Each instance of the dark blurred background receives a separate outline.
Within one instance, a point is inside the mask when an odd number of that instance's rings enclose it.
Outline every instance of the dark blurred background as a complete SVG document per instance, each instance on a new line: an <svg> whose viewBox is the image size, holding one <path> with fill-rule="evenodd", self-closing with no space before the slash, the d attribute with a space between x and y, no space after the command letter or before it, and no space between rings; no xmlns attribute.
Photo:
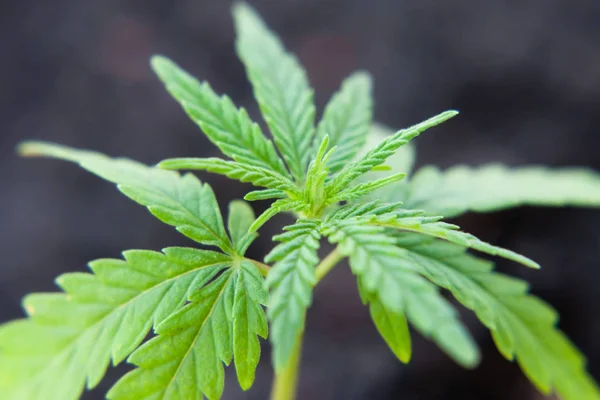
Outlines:
<svg viewBox="0 0 600 400"><path fill-rule="evenodd" d="M178 0L29 1L1 0L0 5L0 293L0 322L21 316L20 298L28 292L55 290L52 279L61 272L83 270L88 260L100 257L119 257L121 250L133 248L158 249L170 245L192 245L190 241L163 225L112 187L70 164L47 160L25 160L15 157L14 146L23 139L36 138L127 156L150 163L172 156L206 156L218 153L168 95L148 68L149 55L162 52L260 118L242 67L234 53L233 30L228 1ZM445 167L461 162L474 165L499 160L511 165L541 163L556 166L578 165L600 169L598 131L600 124L600 2L596 0L531 0L509 1L415 0L364 1L318 0L251 1L307 68L320 110L345 75L361 67L375 75L376 120L400 129L450 107L463 111L460 117L418 138L419 164L437 163ZM318 288L309 315L299 399L524 399L542 399L514 365L501 359L488 334L467 311L463 316L484 351L483 363L474 372L460 369L428 341L415 336L414 362L405 367L395 360L379 337L358 298L353 277L346 268L338 267ZM489 241L523 253L542 263L544 270L535 273L500 261L498 269L529 279L534 292L554 304L562 315L561 326L589 357L592 375L600 379L600 210L523 208L489 215L466 215L457 223ZM224 399L266 399L271 377L267 346L253 390L242 394L230 369ZM212 175L202 174L222 202L242 197L248 188ZM272 246L268 236L288 220L283 217L269 223L263 236L250 250L251 256L262 257ZM114 373L84 399L99 399L121 371Z"/></svg>

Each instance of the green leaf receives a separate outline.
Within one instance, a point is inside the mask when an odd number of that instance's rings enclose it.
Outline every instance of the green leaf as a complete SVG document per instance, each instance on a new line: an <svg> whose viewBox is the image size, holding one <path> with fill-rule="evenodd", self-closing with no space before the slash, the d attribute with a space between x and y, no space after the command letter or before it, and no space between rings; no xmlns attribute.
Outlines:
<svg viewBox="0 0 600 400"><path fill-rule="evenodd" d="M10 322L0 327L0 394L3 399L36 400L40 399L57 400L78 399L85 385L91 389L98 384L105 373L110 361L117 365L142 342L151 328L159 325L183 305L188 295L211 279L231 262L230 257L216 252L186 248L166 248L162 253L150 251L132 250L124 252L124 260L104 259L93 261L89 265L93 273L69 273L61 275L56 281L66 293L40 293L27 296L23 302L30 319Z"/></svg>
<svg viewBox="0 0 600 400"><path fill-rule="evenodd" d="M430 128L438 125L457 115L458 111L447 111L440 114L411 127L399 131L393 135L385 139L360 159L344 167L334 179L330 183L327 188L329 194L335 194L345 187L357 178L373 169L373 168L382 164L400 148L421 133Z"/></svg>
<svg viewBox="0 0 600 400"><path fill-rule="evenodd" d="M460 166L455 166L443 172L432 166L424 167L417 172L410 184L408 193L396 193L395 200L404 200L407 207L425 209L429 214L443 215L447 217L456 216L468 211L486 212L499 210L522 205L551 206L577 206L596 207L600 206L600 174L591 170L580 168L567 168L553 169L536 166L511 168L498 164L490 164L475 168Z"/></svg>
<svg viewBox="0 0 600 400"><path fill-rule="evenodd" d="M528 286L526 282L491 271L494 265L466 253L464 247L425 236L411 233L396 233L396 241L399 246L410 252L410 257L419 268L421 273L434 283L449 290L464 306L474 311L485 326L491 330L493 338L500 352L509 360L516 359L526 375L544 394L555 391L565 400L600 400L600 390L591 377L585 371L585 359L570 341L556 327L558 316L555 310L539 299L527 293Z"/></svg>
<svg viewBox="0 0 600 400"><path fill-rule="evenodd" d="M41 142L25 142L19 146L19 152L25 156L43 156L61 159L77 163L83 168L116 185L121 192L136 202L147 207L152 214L165 223L173 226L184 235L202 244L218 246L227 253L232 251L230 240L226 234L218 205L213 192L209 185L203 184L191 174L181 176L175 172L158 169L125 158L111 158L95 152L74 149L63 146Z"/></svg>
<svg viewBox="0 0 600 400"><path fill-rule="evenodd" d="M363 183L345 190L334 196L332 202L336 202L353 200L363 198L367 195L375 191L391 184L395 183L404 179L406 175L403 173L398 173L386 177Z"/></svg>
<svg viewBox="0 0 600 400"><path fill-rule="evenodd" d="M241 200L235 200L229 203L228 226L228 230L232 239L232 243L238 255L243 256L247 249L258 236L258 234L249 232L249 227L251 226L255 219L254 211L249 204Z"/></svg>
<svg viewBox="0 0 600 400"><path fill-rule="evenodd" d="M370 315L378 331L396 357L403 363L408 363L412 357L411 339L407 321L404 313L392 310L388 308L381 302L377 296L365 294L359 279L358 287L364 304L369 304Z"/></svg>
<svg viewBox="0 0 600 400"><path fill-rule="evenodd" d="M270 338L273 345L273 363L276 371L280 371L287 363L295 348L299 335L303 333L306 309L310 306L312 299L312 287L316 284L315 267L319 259L317 253L319 246L319 222L300 219L296 224L283 228L286 232L273 238L280 242L269 254L264 261L268 263L275 262L266 280L270 295L268 307L268 315L271 325L271 333Z"/></svg>
<svg viewBox="0 0 600 400"><path fill-rule="evenodd" d="M253 265L243 261L239 266L227 269L215 279L189 296L190 303L161 323L156 330L157 336L146 343L133 353L127 360L139 367L121 378L109 392L107 397L114 400L145 399L164 399L177 400L200 399L204 396L211 400L221 399L224 383L224 364L228 365L235 359L239 383L245 389L251 386L261 350L256 335L267 337L266 319L261 306L266 300L262 278Z"/></svg>
<svg viewBox="0 0 600 400"><path fill-rule="evenodd" d="M331 242L338 245L340 253L349 257L350 265L359 282L359 290L364 301L370 303L371 314L380 333L392 350L401 361L406 362L410 359L410 343L406 330L404 316L422 333L433 340L459 363L468 367L474 367L479 361L479 353L476 346L467 331L459 321L455 310L441 295L436 287L419 275L417 267L407 251L397 246L395 237L386 234L383 228L360 224L347 220L333 220L327 222L323 230ZM446 340L445 334L451 335L451 340Z"/></svg>
<svg viewBox="0 0 600 400"><path fill-rule="evenodd" d="M414 215L415 210L396 210L387 214L358 216L353 219L355 224L365 223L377 226L415 232L439 238L466 247L471 248L490 255L502 257L516 262L531 268L538 269L541 267L536 262L524 256L509 250L494 246L486 242L482 241L473 235L465 232L460 231L458 226L438 221L443 217L429 217L421 215Z"/></svg>
<svg viewBox="0 0 600 400"><path fill-rule="evenodd" d="M211 141L226 155L237 161L276 172L284 176L290 176L276 152L272 142L264 136L259 126L251 120L244 109L237 109L227 96L219 97L206 82L202 84L170 60L161 56L153 56L151 62L153 69L171 94L181 105L190 117L202 130Z"/></svg>
<svg viewBox="0 0 600 400"><path fill-rule="evenodd" d="M382 202L392 203L407 198L406 194L409 189L409 177L412 172L416 157L415 143L411 141L401 147L392 155L388 158L383 166L387 166L389 171L396 173L404 173L408 177L400 181L382 187L373 192L367 194L356 200L365 201L369 201L378 200ZM373 123L369 132L366 143L362 151L359 152L359 157L364 156L368 150L374 148L377 144L396 132L381 124ZM382 174L374 169L357 178L357 182L370 182L381 178Z"/></svg>
<svg viewBox="0 0 600 400"><path fill-rule="evenodd" d="M284 191L280 190L272 189L266 189L262 190L257 190L247 193L244 197L245 200L250 201L264 200L273 199L279 199L287 197L287 195Z"/></svg>
<svg viewBox="0 0 600 400"><path fill-rule="evenodd" d="M261 352L260 345L257 335L266 339L268 334L267 318L261 305L266 305L268 301L268 295L264 287L264 280L256 268L245 260L241 265L236 284L233 308L233 347L236 371L240 385L243 390L248 390L253 384L255 377L255 371L259 362Z"/></svg>
<svg viewBox="0 0 600 400"><path fill-rule="evenodd" d="M250 232L255 232L263 225L274 216L278 214L286 211L299 212L304 211L306 207L306 203L302 201L289 199L279 199L271 204L271 206L260 215L257 218L254 222L249 228Z"/></svg>
<svg viewBox="0 0 600 400"><path fill-rule="evenodd" d="M262 168L240 163L233 161L229 161L217 158L175 158L162 161L158 165L159 168L170 170L190 169L193 170L202 170L226 176L244 183L250 183L256 186L296 193L298 189L294 183L285 177L275 172Z"/></svg>
<svg viewBox="0 0 600 400"><path fill-rule="evenodd" d="M345 79L339 92L335 93L327 105L322 119L317 128L317 135L312 145L316 149L326 135L330 137L329 148L338 147L328 162L329 171L333 174L342 169L347 163L353 159L359 150L363 147L372 117L372 80L369 74L365 72L357 72Z"/></svg>
<svg viewBox="0 0 600 400"><path fill-rule="evenodd" d="M310 154L310 145L315 132L314 126L315 108L313 101L313 92L309 85L306 74L295 57L286 52L281 42L274 33L270 31L254 10L245 3L238 3L232 8L237 35L236 50L245 66L262 114L272 133L276 144L296 181L303 181Z"/></svg>

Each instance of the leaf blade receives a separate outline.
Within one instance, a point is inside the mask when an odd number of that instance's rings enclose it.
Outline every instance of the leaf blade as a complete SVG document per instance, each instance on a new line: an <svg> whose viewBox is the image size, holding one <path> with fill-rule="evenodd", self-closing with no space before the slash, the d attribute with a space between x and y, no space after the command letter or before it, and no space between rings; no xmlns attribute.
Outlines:
<svg viewBox="0 0 600 400"><path fill-rule="evenodd" d="M191 174L181 176L175 172L158 169L125 158L111 158L99 153L43 142L23 142L18 151L24 156L46 156L74 162L90 172L110 182L115 183L121 192L136 202L148 208L151 213L163 222L173 226L184 235L197 242L220 247L224 252L232 252L231 243L226 233L218 205L211 187L202 183Z"/></svg>
<svg viewBox="0 0 600 400"><path fill-rule="evenodd" d="M334 94L325 109L323 117L317 128L317 132L312 146L316 150L326 134L330 137L329 148L337 147L328 162L329 171L333 174L337 172L348 162L353 159L365 142L367 133L372 120L372 80L369 74L365 72L356 72L344 80L339 91Z"/></svg>
<svg viewBox="0 0 600 400"><path fill-rule="evenodd" d="M312 301L312 287L316 284L315 267L318 261L317 252L319 245L319 223L312 221L301 221L285 228L285 233L273 239L281 242L265 257L265 262L276 262L267 277L266 283L269 290L270 296L267 315L271 324L271 330L270 339L273 345L273 363L276 371L280 371L284 367L294 351L298 337L304 329L305 313Z"/></svg>
<svg viewBox="0 0 600 400"><path fill-rule="evenodd" d="M256 186L285 191L294 193L298 191L295 184L280 174L259 167L255 167L250 165L216 158L174 158L161 161L157 167L167 170L177 170L182 169L201 170L226 176L244 183L250 183Z"/></svg>
<svg viewBox="0 0 600 400"><path fill-rule="evenodd" d="M328 193L337 193L357 178L382 164L400 148L414 138L426 130L440 124L457 115L459 113L453 109L439 114L411 127L399 131L382 141L375 147L369 151L361 158L343 168L334 178L328 186Z"/></svg>
<svg viewBox="0 0 600 400"><path fill-rule="evenodd" d="M397 234L397 244L408 251L423 275L436 284L449 290L459 302L469 309L473 310L484 325L491 330L496 345L503 356L509 360L516 358L523 371L542 393L549 393L555 391L566 400L591 399L600 399L600 389L591 376L585 372L585 359L572 343L556 328L557 314L551 307L528 293L528 286L525 282L494 272L492 264L468 254L463 247L412 233Z"/></svg>
<svg viewBox="0 0 600 400"><path fill-rule="evenodd" d="M239 56L245 65L249 79L254 89L254 93L264 118L270 129L276 144L296 181L302 181L306 170L311 142L315 131L314 127L315 107L313 103L313 92L310 88L306 74L294 56L286 52L276 35L270 31L255 11L245 3L236 3L233 8L233 14L237 34L236 49Z"/></svg>
<svg viewBox="0 0 600 400"><path fill-rule="evenodd" d="M170 93L181 105L188 115L202 130L209 139L226 155L237 161L276 172L284 176L290 176L276 152L272 142L264 136L259 126L251 120L244 109L237 109L227 96L219 97L206 82L202 84L166 57L158 56L153 56L151 60L152 68Z"/></svg>
<svg viewBox="0 0 600 400"><path fill-rule="evenodd" d="M480 167L455 166L443 172L432 166L425 166L417 172L410 183L408 193L397 193L397 200L404 200L407 207L425 209L428 213L453 217L469 211L482 212L490 212L523 205L548 206L571 206L600 207L600 173L581 168L560 168L556 169L534 166L511 168L496 164L488 164Z"/></svg>
<svg viewBox="0 0 600 400"><path fill-rule="evenodd" d="M89 388L95 387L103 376L110 361L117 365L140 344L152 326L157 326L184 305L186 296L198 286L210 280L231 261L230 257L213 251L184 248L166 248L162 253L139 250L124 252L124 260L102 259L89 263L94 274L70 273L61 275L57 281L66 293L36 294L26 298L24 304L30 318L0 326L0 351L3 361L0 367L4 381L0 383L0 392L11 398L65 400L79 398L85 384ZM18 339L21 334L25 334L26 340Z"/></svg>

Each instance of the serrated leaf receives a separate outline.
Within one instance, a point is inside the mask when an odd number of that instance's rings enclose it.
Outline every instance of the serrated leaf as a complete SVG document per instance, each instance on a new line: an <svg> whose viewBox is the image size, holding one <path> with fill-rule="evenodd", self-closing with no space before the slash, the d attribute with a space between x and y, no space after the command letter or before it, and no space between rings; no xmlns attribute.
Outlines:
<svg viewBox="0 0 600 400"><path fill-rule="evenodd" d="M352 160L364 144L371 123L372 113L372 84L370 74L363 72L356 72L345 79L340 90L334 94L325 109L323 117L318 126L313 146L315 150L326 134L330 137L329 148L338 147L327 163L329 170L332 175L342 169L345 164Z"/></svg>
<svg viewBox="0 0 600 400"><path fill-rule="evenodd" d="M250 183L256 186L285 191L293 193L298 191L297 186L291 181L278 173L262 168L240 163L233 161L229 161L217 158L176 158L165 160L159 163L157 167L169 170L178 170L185 169L206 171L226 176L244 183Z"/></svg>
<svg viewBox="0 0 600 400"><path fill-rule="evenodd" d="M261 278L255 267L243 261L239 266L227 269L215 279L189 296L190 303L161 323L155 331L159 335L143 345L130 356L128 361L139 367L121 378L108 393L108 399L162 399L177 400L200 399L204 396L211 400L219 399L222 395L224 382L224 364L229 365L232 359L236 359L236 368L241 386L246 389L253 383L255 370L261 350L256 335L267 337L266 319L261 306L266 300Z"/></svg>
<svg viewBox="0 0 600 400"><path fill-rule="evenodd" d="M447 289L466 307L474 311L485 326L489 328L500 352L509 360L516 359L526 375L544 394L556 391L564 400L593 400L600 399L600 390L595 382L585 371L585 359L571 342L556 328L557 314L549 305L527 293L528 285L524 282L492 271L493 265L466 253L464 247L413 233L396 234L397 244L410 252L411 258L419 268L421 273L436 284Z"/></svg>
<svg viewBox="0 0 600 400"><path fill-rule="evenodd" d="M240 385L243 390L248 390L253 384L256 370L261 354L259 341L257 335L263 338L267 338L268 332L267 318L261 305L267 305L268 296L264 286L264 280L256 268L246 261L241 264L236 283L233 310L233 346L236 371Z"/></svg>
<svg viewBox="0 0 600 400"><path fill-rule="evenodd" d="M258 234L249 231L249 227L251 226L255 219L254 211L249 204L241 200L235 200L229 203L228 226L228 230L234 247L238 255L243 256L250 245L258 236Z"/></svg>
<svg viewBox="0 0 600 400"><path fill-rule="evenodd" d="M383 228L359 224L346 220L335 220L326 223L323 232L333 244L337 244L340 253L349 257L350 265L359 282L359 290L364 301L370 303L371 314L380 333L392 350L401 361L407 362L410 357L410 344L404 324L404 315L424 335L431 338L458 362L471 368L479 362L479 353L472 339L457 317L457 313L438 292L437 288L418 274L418 269L406 250L399 248L394 237L386 234ZM455 342L447 341L440 333L452 333Z"/></svg>
<svg viewBox="0 0 600 400"><path fill-rule="evenodd" d="M273 346L273 363L276 371L280 371L286 365L296 346L297 341L304 328L305 314L312 301L312 288L316 282L315 267L318 261L317 251L319 247L319 222L300 220L296 224L283 228L286 232L273 238L280 242L269 254L264 260L269 263L275 262L266 280L270 295L268 307L268 315L271 326L270 340Z"/></svg>
<svg viewBox="0 0 600 400"><path fill-rule="evenodd" d="M237 109L227 96L219 97L206 82L202 84L167 58L160 56L154 56L151 61L152 67L169 92L181 105L190 117L202 130L209 139L226 155L239 162L259 167L276 172L284 176L290 176L276 152L272 142L264 136L259 126L251 120L244 109Z"/></svg>
<svg viewBox="0 0 600 400"><path fill-rule="evenodd" d="M489 164L479 167L456 166L442 172L436 167L428 166L418 170L410 183L407 193L396 193L396 200L404 200L407 207L424 209L429 213L449 217L456 216L468 211L485 212L494 211L524 205L547 206L575 206L600 207L600 174L591 170L580 168L562 168L554 169L537 166L511 168L498 164Z"/></svg>
<svg viewBox="0 0 600 400"><path fill-rule="evenodd" d="M253 201L273 199L279 199L287 197L287 193L281 190L271 189L265 189L263 190L256 190L248 193L244 196L244 200L249 201Z"/></svg>
<svg viewBox="0 0 600 400"><path fill-rule="evenodd" d="M403 363L408 363L412 357L411 339L407 321L403 312L391 310L382 303L377 296L366 294L359 280L358 286L364 303L369 305L370 314L378 331L396 357Z"/></svg>
<svg viewBox="0 0 600 400"><path fill-rule="evenodd" d="M83 168L106 180L116 184L121 192L136 202L147 207L151 213L163 222L173 226L184 235L202 244L218 246L225 252L232 252L231 244L225 230L219 208L213 192L209 185L203 184L191 174L181 176L175 172L155 168L124 158L110 158L102 154L90 151L73 149L68 147L42 142L25 142L18 147L21 154L27 156L43 156L61 159L77 163Z"/></svg>
<svg viewBox="0 0 600 400"><path fill-rule="evenodd" d="M539 264L532 260L524 256L507 249L492 245L479 239L473 235L459 230L458 226L439 221L443 217L433 217L413 214L415 210L396 210L386 214L374 215L366 215L355 217L352 223L352 218L348 218L348 223L361 224L368 224L381 227L385 227L420 233L438 238L491 255L505 258L516 262L531 268L538 269L540 268Z"/></svg>
<svg viewBox="0 0 600 400"><path fill-rule="evenodd" d="M304 179L310 153L310 145L315 132L314 126L315 108L313 101L313 92L309 85L306 74L294 56L286 52L282 44L275 34L271 32L253 9L245 3L236 3L233 9L233 13L237 36L236 48L239 56L245 65L247 73L263 116L270 129L276 144L293 176L300 182Z"/></svg>
<svg viewBox="0 0 600 400"><path fill-rule="evenodd" d="M347 165L332 179L327 188L329 194L335 194L345 187L357 178L373 169L373 168L382 164L390 157L401 147L426 130L440 124L457 115L459 112L451 110L444 112L413 126L399 131L393 135L385 139L372 149L367 152L363 157Z"/></svg>
<svg viewBox="0 0 600 400"><path fill-rule="evenodd" d="M342 191L333 197L332 202L350 201L353 200L363 198L367 195L377 190L389 185L400 181L404 179L406 175L403 173L398 173L386 177L363 183Z"/></svg>
<svg viewBox="0 0 600 400"><path fill-rule="evenodd" d="M29 295L23 302L30 319L10 322L0 327L0 397L4 399L25 400L62 400L77 399L85 386L93 389L104 375L110 361L117 365L140 344L153 326L157 326L184 305L186 298L196 288L206 283L231 262L230 257L217 252L184 248L166 248L162 253L140 250L124 251L125 260L103 259L91 262L90 267L94 273L66 273L56 280L66 293L37 294Z"/></svg>
<svg viewBox="0 0 600 400"><path fill-rule="evenodd" d="M400 148L386 160L385 164L379 167L389 167L387 172L398 173L404 173L408 177L401 181L385 186L363 196L355 201L371 201L378 200L382 202L392 203L407 198L406 194L408 191L410 178L416 158L416 152L414 140L400 147ZM368 133L366 142L363 148L359 153L357 158L364 156L370 149L374 148L377 144L396 132L380 123L373 123ZM362 183L380 179L382 175L380 172L373 169L356 179Z"/></svg>
<svg viewBox="0 0 600 400"><path fill-rule="evenodd" d="M288 211L299 212L304 211L307 206L305 202L286 198L287 199L280 199L272 203L271 206L260 215L257 218L249 228L250 232L256 232L260 227L277 214Z"/></svg>

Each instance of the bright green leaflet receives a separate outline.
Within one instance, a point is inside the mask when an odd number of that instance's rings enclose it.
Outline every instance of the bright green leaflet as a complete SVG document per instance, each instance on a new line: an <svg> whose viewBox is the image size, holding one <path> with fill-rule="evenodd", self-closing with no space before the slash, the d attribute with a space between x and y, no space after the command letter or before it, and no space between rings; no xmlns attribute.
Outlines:
<svg viewBox="0 0 600 400"><path fill-rule="evenodd" d="M270 339L273 345L273 363L277 371L285 365L292 353L299 337L303 330L306 310L310 306L312 299L312 288L316 282L315 267L319 260L317 253L320 236L318 223L300 220L295 224L284 228L285 233L275 236L274 240L281 242L269 254L264 261L275 263L266 280L270 294L270 298L268 306L268 314L271 325L271 332Z"/></svg>
<svg viewBox="0 0 600 400"><path fill-rule="evenodd" d="M243 255L251 244L258 236L258 234L253 232L249 232L249 228L255 220L254 212L248 203L240 200L234 200L229 204L228 223L228 230L230 234L233 245L237 253Z"/></svg>
<svg viewBox="0 0 600 400"><path fill-rule="evenodd" d="M416 234L397 234L397 245L409 251L414 264L422 274L436 284L449 290L464 306L475 311L482 323L492 331L493 338L501 353L509 360L516 359L526 375L544 393L550 393L553 389L564 399L577 400L582 399L591 400L600 399L600 389L590 376L585 372L585 359L570 341L555 327L558 317L556 312L544 302L527 293L528 285L524 282L492 271L492 264L467 254L464 247Z"/></svg>
<svg viewBox="0 0 600 400"><path fill-rule="evenodd" d="M229 256L211 251L185 248L167 248L162 253L140 250L124 251L125 260L107 259L93 261L89 265L93 273L69 273L61 275L56 281L65 293L40 293L27 296L23 302L30 319L11 322L0 327L0 394L2 399L25 400L50 399L62 400L77 399L85 386L92 389L101 381L111 360L115 364L119 363L139 345L152 327L156 327L184 304L188 295L232 262Z"/></svg>
<svg viewBox="0 0 600 400"><path fill-rule="evenodd" d="M474 367L479 362L479 352L469 334L456 317L456 312L440 294L436 287L421 277L408 256L408 252L396 246L394 238L385 234L382 228L335 221L330 223L324 231L332 243L336 243L341 253L348 256L353 273L358 276L360 293L363 301L370 303L371 314L380 333L401 361L407 362L410 357L410 343L405 326L404 314L425 336L429 336L461 364L468 367Z"/></svg>
<svg viewBox="0 0 600 400"><path fill-rule="evenodd" d="M177 173L150 167L128 159L120 158L112 159L99 153L71 148L43 142L26 142L19 147L20 153L27 156L45 156L76 162L83 168L115 184L121 192L140 204L146 206L152 214L165 223L173 226L184 235L200 243L217 246L226 252L232 252L232 247L225 230L217 202L210 186L203 184L192 174L181 176Z"/></svg>
<svg viewBox="0 0 600 400"><path fill-rule="evenodd" d="M327 188L329 193L336 193L345 187L357 178L383 163L390 157L401 147L428 129L438 125L457 115L459 113L451 110L442 113L426 120L418 124L399 131L395 134L385 139L355 162L349 164L337 174Z"/></svg>
<svg viewBox="0 0 600 400"><path fill-rule="evenodd" d="M408 208L418 208L426 210L429 214L442 215L449 217L456 216L468 211L485 212L500 210L523 205L596 207L600 206L600 176L591 170L580 168L562 168L551 170L537 166L511 168L497 164L490 164L474 168L463 166L456 166L442 172L437 167L429 166L419 169L412 179L407 193L402 198Z"/></svg>
<svg viewBox="0 0 600 400"><path fill-rule="evenodd" d="M239 381L243 389L248 389L254 381L254 374L260 355L260 346L256 335L267 338L267 322L261 305L266 303L267 296L263 286L263 279L251 263L243 262L226 270L214 280L188 297L190 303L161 323L155 331L159 335L143 345L131 355L128 361L140 367L125 375L108 393L108 399L162 399L177 400L200 399L204 396L211 400L221 399L224 383L224 364L228 365L234 358Z"/></svg>
<svg viewBox="0 0 600 400"><path fill-rule="evenodd" d="M401 181L381 188L354 201L372 201L377 200L390 203L405 199L409 184L408 176L412 174L414 165L416 158L416 147L413 141L402 146L391 156L386 161L384 165L389 167L391 173L402 173L407 176ZM395 131L379 123L373 123L369 131L364 148L359 154L360 157L364 156L367 151L375 147L376 145L387 137L393 135ZM356 179L359 182L368 182L381 178L384 174L378 171L371 171Z"/></svg>
<svg viewBox="0 0 600 400"><path fill-rule="evenodd" d="M313 92L309 85L305 72L294 56L288 54L275 34L269 30L255 11L243 3L234 4L233 13L237 36L236 48L239 56L245 65L248 77L253 86L255 95L262 113L273 135L276 144L294 177L299 181L303 181L310 156L310 148L315 131L314 125L315 109L313 102Z"/></svg>
<svg viewBox="0 0 600 400"><path fill-rule="evenodd" d="M286 168L274 149L272 142L264 136L259 126L251 120L244 109L237 109L227 96L219 97L206 82L202 84L166 57L154 56L151 63L154 70L171 94L182 106L193 121L197 123L209 139L226 155L240 162L259 167L276 172L284 176L289 176Z"/></svg>
<svg viewBox="0 0 600 400"><path fill-rule="evenodd" d="M329 171L333 174L342 169L346 164L352 160L365 143L366 135L371 123L372 113L372 81L370 75L364 72L357 72L345 79L339 92L335 93L326 107L323 117L318 126L313 148L317 149L326 134L330 137L329 148L337 147L328 162Z"/></svg>
<svg viewBox="0 0 600 400"><path fill-rule="evenodd" d="M236 162L224 160L217 158L177 158L162 161L158 166L164 169L182 169L201 170L221 174L244 183L249 182L256 186L285 191L292 193L297 192L297 187L288 179L275 172L258 167Z"/></svg>

